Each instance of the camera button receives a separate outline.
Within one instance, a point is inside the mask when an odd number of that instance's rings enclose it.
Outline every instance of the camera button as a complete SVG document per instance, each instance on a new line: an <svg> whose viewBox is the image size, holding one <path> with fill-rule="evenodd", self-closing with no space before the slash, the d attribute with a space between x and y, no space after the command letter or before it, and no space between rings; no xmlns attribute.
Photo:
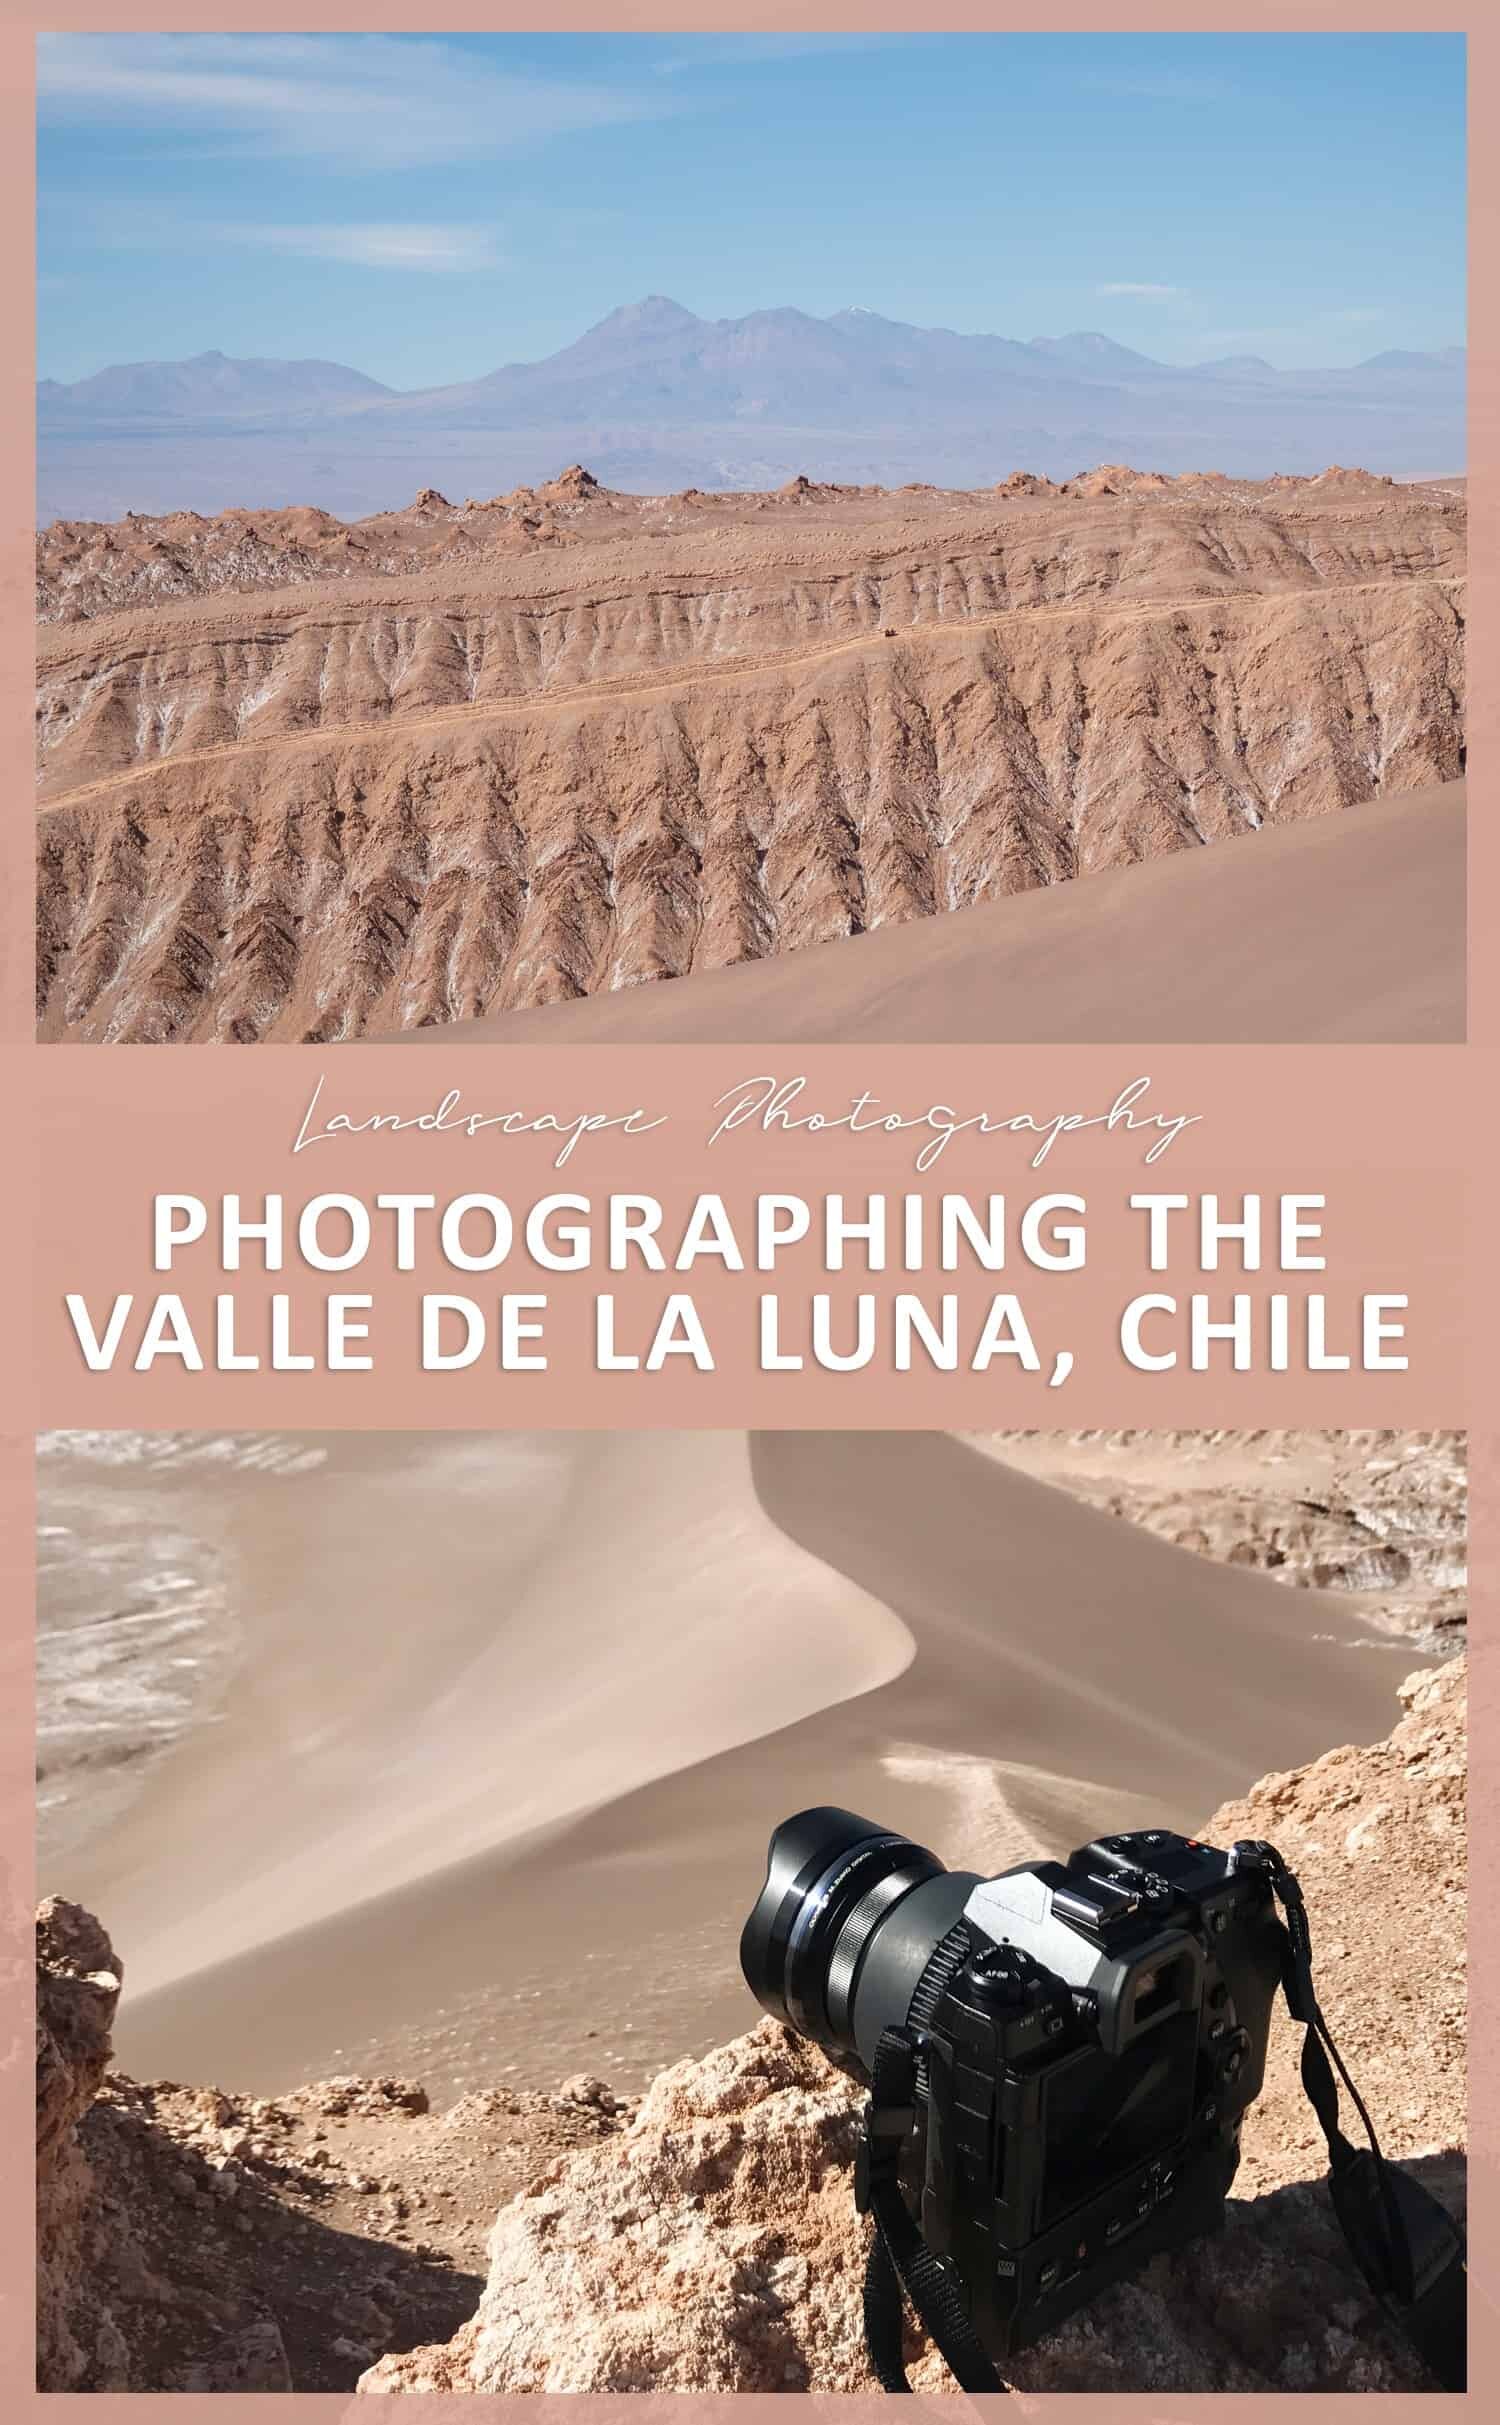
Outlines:
<svg viewBox="0 0 1500 2425"><path fill-rule="evenodd" d="M1235 2082L1244 2068L1249 2049L1248 2035L1242 2030L1235 2030L1220 2061L1221 2076L1228 2082Z"/></svg>

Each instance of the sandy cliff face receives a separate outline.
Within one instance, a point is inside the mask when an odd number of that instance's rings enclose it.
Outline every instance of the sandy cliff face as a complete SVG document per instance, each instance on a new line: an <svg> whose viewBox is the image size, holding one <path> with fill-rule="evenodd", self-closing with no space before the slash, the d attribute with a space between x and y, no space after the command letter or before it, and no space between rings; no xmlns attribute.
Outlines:
<svg viewBox="0 0 1500 2425"><path fill-rule="evenodd" d="M548 2096L510 2089L471 2095L440 2115L409 2082L334 2080L275 2101L135 2082L104 2072L120 1968L95 1921L55 1903L38 1915L38 2130L41 2380L45 2389L351 2389L379 2392L867 2390L859 2310L865 2231L853 2212L851 2172L860 2097L855 2085L774 2023L658 2076L635 2111L583 2077ZM1323 2006L1392 2152L1459 2213L1465 2198L1465 1704L1463 1661L1411 1677L1391 1739L1270 1778L1207 1823L1212 1839L1264 1834L1281 1845L1307 1889ZM1278 2018L1264 2093L1247 2122L1244 2158L1225 2230L1108 2293L1015 2367L1022 2388L1066 2390L1379 2390L1427 2388L1413 2357L1379 2320L1353 2270L1321 2187L1322 2147L1296 2075L1297 2034ZM912 2345L919 2388L950 2388L931 2355Z"/></svg>
<svg viewBox="0 0 1500 2425"><path fill-rule="evenodd" d="M45 609L74 617L43 632L38 713L42 779L39 1011L44 1033L105 1040L323 1040L559 1001L726 965L988 900L1455 777L1462 769L1462 501L1450 492L1340 479L1250 488L1210 480L1152 484L1118 469L1063 492L962 498L798 488L764 499L611 500L576 479L480 510L427 503L360 540L322 516L280 534L206 525L171 543L130 526L115 547L70 525L43 561Z"/></svg>

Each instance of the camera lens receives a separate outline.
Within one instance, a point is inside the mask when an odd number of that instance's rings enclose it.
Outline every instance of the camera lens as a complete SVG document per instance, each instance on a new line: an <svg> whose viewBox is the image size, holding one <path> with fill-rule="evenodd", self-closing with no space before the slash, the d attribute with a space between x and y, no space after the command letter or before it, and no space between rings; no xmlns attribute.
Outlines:
<svg viewBox="0 0 1500 2425"><path fill-rule="evenodd" d="M740 1964L751 1991L766 2010L833 2052L860 2055L868 2064L883 2027L905 2023L913 1991L934 1949L958 1918L976 1878L967 1873L949 1873L931 1852L846 1810L820 1806L782 1823L770 1841L766 1881L741 1935Z"/></svg>

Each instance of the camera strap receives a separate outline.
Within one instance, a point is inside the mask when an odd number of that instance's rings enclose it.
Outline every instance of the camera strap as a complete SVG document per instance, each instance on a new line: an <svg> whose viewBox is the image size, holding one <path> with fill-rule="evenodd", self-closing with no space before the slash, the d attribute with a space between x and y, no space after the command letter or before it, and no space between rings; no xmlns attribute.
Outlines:
<svg viewBox="0 0 1500 2425"><path fill-rule="evenodd" d="M1329 2149L1329 2193L1348 2247L1373 2295L1446 2391L1467 2389L1467 2289L1465 2237L1444 2206L1418 2181L1383 2156L1371 2119L1320 2011L1313 1982L1310 1926L1300 1885L1273 1846L1258 1845L1285 1921L1284 1995L1291 2015L1304 2029L1300 2077ZM903 2295L964 2392L1000 2393L1009 2389L980 2341L954 2277L929 2248L907 2204L899 2179L902 2153L916 2126L922 2032L891 2028L882 2032L871 2069L871 2090L856 2167L856 2203L874 2222L864 2287L866 2352L886 2392L910 2393L903 2360ZM1370 2144L1360 2149L1345 2136L1340 2120L1339 2081L1347 2091Z"/></svg>
<svg viewBox="0 0 1500 2425"><path fill-rule="evenodd" d="M878 2379L887 2392L910 2393L903 2360L903 2294L964 2392L1001 2394L1008 2389L978 2337L954 2279L929 2248L909 2210L898 2179L902 2152L917 2123L919 2033L890 2027L881 2034L871 2069L871 2092L856 2167L856 2201L860 2211L871 2213L874 2222L864 2286L864 2321L867 2352Z"/></svg>
<svg viewBox="0 0 1500 2425"><path fill-rule="evenodd" d="M1258 1845L1285 1918L1287 1945L1282 1984L1289 2013L1304 2029L1300 2077L1329 2149L1329 2193L1347 2244L1372 2294L1446 2390L1464 2391L1467 2383L1467 2281L1465 2236L1441 2202L1414 2177L1384 2157L1370 2115L1346 2067L1319 2006L1313 1980L1310 1926L1299 1882L1272 1846ZM1340 2124L1339 2082L1343 2082L1369 2143L1362 2149L1349 2140Z"/></svg>

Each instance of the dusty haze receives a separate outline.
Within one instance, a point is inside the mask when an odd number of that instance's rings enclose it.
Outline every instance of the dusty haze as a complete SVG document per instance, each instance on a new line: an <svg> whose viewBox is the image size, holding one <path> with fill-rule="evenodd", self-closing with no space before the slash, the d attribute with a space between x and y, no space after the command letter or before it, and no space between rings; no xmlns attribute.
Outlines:
<svg viewBox="0 0 1500 2425"><path fill-rule="evenodd" d="M1176 472L1211 463L1252 478L1277 467L1306 474L1351 452L1398 476L1461 471L1465 459L1465 352L1388 350L1348 368L1285 370L1246 354L1188 365L1164 363L1089 330L1027 340L912 326L857 307L822 318L780 307L723 320L698 316L659 293L619 308L546 360L506 364L478 378L401 394L337 362L236 359L215 351L184 360L115 364L69 384L43 379L37 392L40 509L44 519L192 506L206 512L315 495L344 515L387 510L422 478L453 490L537 482L573 453L625 490L765 489L808 467L840 480L889 485L924 477L954 488L995 481L1012 462L1029 462L1059 478L1078 463L1121 454Z"/></svg>

